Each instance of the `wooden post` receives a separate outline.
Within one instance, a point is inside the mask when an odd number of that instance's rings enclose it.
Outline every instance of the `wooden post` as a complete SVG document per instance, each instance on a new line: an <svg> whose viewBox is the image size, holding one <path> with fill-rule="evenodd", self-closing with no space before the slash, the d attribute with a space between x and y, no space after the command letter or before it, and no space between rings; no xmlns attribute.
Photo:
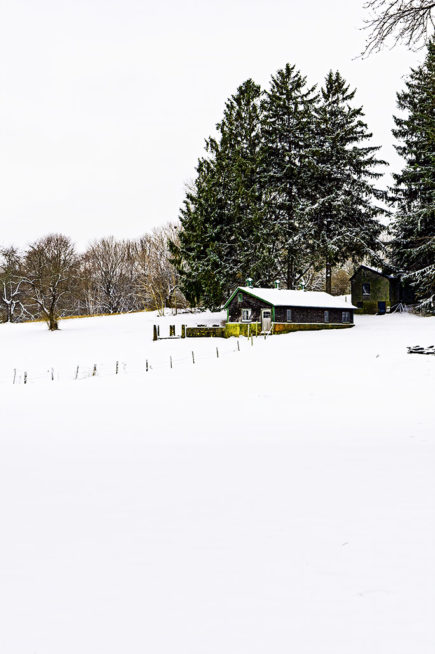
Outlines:
<svg viewBox="0 0 435 654"><path fill-rule="evenodd" d="M24 384L27 384L27 373L25 370L24 374L24 378L23 380Z"/></svg>
<svg viewBox="0 0 435 654"><path fill-rule="evenodd" d="M253 346L253 338L251 335L251 346Z"/></svg>
<svg viewBox="0 0 435 654"><path fill-rule="evenodd" d="M51 368L51 380L54 381L54 370L55 369Z"/></svg>
<svg viewBox="0 0 435 654"><path fill-rule="evenodd" d="M172 358L172 355L170 355L170 366L171 370L173 366Z"/></svg>
<svg viewBox="0 0 435 654"><path fill-rule="evenodd" d="M149 368L148 359L146 359L146 372L148 372Z"/></svg>
<svg viewBox="0 0 435 654"><path fill-rule="evenodd" d="M183 324L181 327L181 338L186 338L186 325Z"/></svg>
<svg viewBox="0 0 435 654"><path fill-rule="evenodd" d="M194 351L192 351L192 361L194 365L195 361Z"/></svg>
<svg viewBox="0 0 435 654"><path fill-rule="evenodd" d="M16 378L16 368L14 368L13 379L13 384L15 384Z"/></svg>
<svg viewBox="0 0 435 654"><path fill-rule="evenodd" d="M96 376L97 368L97 364L94 364L93 369L92 376Z"/></svg>
<svg viewBox="0 0 435 654"><path fill-rule="evenodd" d="M158 339L158 335L157 326L155 325L153 325L153 341L157 341Z"/></svg>
<svg viewBox="0 0 435 654"><path fill-rule="evenodd" d="M169 330L169 335L171 336L175 336L175 325L170 325Z"/></svg>
<svg viewBox="0 0 435 654"><path fill-rule="evenodd" d="M78 378L79 370L79 365L77 365L75 375L75 380L79 379Z"/></svg>
<svg viewBox="0 0 435 654"><path fill-rule="evenodd" d="M238 339L237 341L237 348L239 352L240 350L240 344Z"/></svg>
<svg viewBox="0 0 435 654"><path fill-rule="evenodd" d="M219 351L217 346L216 348L216 353L218 359L219 357Z"/></svg>
<svg viewBox="0 0 435 654"><path fill-rule="evenodd" d="M116 376L118 374L119 368L119 363L120 362L116 361L115 372Z"/></svg>

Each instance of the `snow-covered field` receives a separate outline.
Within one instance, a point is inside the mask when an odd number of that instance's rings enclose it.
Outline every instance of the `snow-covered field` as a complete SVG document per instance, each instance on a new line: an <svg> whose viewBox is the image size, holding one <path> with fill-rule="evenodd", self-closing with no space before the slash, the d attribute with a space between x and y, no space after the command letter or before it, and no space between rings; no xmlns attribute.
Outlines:
<svg viewBox="0 0 435 654"><path fill-rule="evenodd" d="M435 427L434 400L435 356L407 355L406 346L435 344L435 319L403 315L357 317L355 329L298 333L250 341L230 339L192 339L152 342L153 314L62 321L60 333L50 334L44 324L0 325L0 391L0 654L265 654L433 654L435 647ZM29 384L12 383L12 369L28 371ZM185 322L185 316L159 318L162 333L169 324ZM218 322L223 316L189 316L189 322ZM97 362L97 377L86 377ZM114 375L115 360L120 362L120 374ZM72 380L78 364L82 375ZM147 358L153 368L145 373Z"/></svg>

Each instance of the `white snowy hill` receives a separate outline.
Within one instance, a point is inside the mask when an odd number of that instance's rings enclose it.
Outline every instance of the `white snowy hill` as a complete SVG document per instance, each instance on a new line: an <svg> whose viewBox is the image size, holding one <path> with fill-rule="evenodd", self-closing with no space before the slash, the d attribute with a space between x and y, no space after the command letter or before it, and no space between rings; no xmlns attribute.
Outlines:
<svg viewBox="0 0 435 654"><path fill-rule="evenodd" d="M409 315L357 316L354 329L296 333L251 341L231 339L195 339L152 341L152 325L159 320L162 336L170 324L185 322L185 316L158 318L150 313L62 321L59 333L49 333L44 324L0 325L1 362L0 469L0 651L9 654L121 654L265 654L368 654L433 654L435 642L435 415L433 411L435 356L407 355L407 345L432 345L435 340L435 319ZM218 323L224 315L189 316L191 322ZM17 383L26 369L29 384ZM18 372L15 386L11 380L14 367ZM97 376L88 375L97 362ZM77 364L81 375L73 379Z"/></svg>

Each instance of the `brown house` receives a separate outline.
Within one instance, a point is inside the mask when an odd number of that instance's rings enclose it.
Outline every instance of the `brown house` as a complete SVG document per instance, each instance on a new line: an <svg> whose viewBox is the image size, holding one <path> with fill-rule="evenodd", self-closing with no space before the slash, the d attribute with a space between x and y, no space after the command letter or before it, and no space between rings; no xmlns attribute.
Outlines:
<svg viewBox="0 0 435 654"><path fill-rule="evenodd" d="M224 306L227 310L227 325L249 325L256 331L279 333L307 329L336 328L351 327L354 323L354 306L340 297L335 297L323 292L260 288L246 286L237 288L230 297Z"/></svg>

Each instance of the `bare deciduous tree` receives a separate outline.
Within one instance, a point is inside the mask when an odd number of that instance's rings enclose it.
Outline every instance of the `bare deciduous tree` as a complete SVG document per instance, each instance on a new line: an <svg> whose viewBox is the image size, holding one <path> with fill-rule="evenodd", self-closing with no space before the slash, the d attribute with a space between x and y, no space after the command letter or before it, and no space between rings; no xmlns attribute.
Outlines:
<svg viewBox="0 0 435 654"><path fill-rule="evenodd" d="M89 299L100 313L116 313L130 311L134 308L134 245L129 241L116 241L112 235L94 242L84 255L93 281L88 289ZM91 297L94 292L96 297Z"/></svg>
<svg viewBox="0 0 435 654"><path fill-rule="evenodd" d="M73 243L69 238L61 234L52 234L38 240L29 247L24 258L24 268L23 283L28 287L31 297L38 307L48 326L51 331L57 330L61 304L67 294L71 294L75 275L77 271L77 257Z"/></svg>
<svg viewBox="0 0 435 654"><path fill-rule="evenodd" d="M430 39L434 30L434 18L435 0L367 0L364 4L364 8L370 12L371 17L365 20L365 28L369 33L362 56L367 56L373 52L378 51L385 45L391 42L393 46L401 42L405 43L409 48L417 49L424 46Z"/></svg>
<svg viewBox="0 0 435 654"><path fill-rule="evenodd" d="M22 319L28 312L24 304L24 292L22 274L22 258L18 251L14 246L0 250L0 304L3 308L4 318L5 322L11 322Z"/></svg>
<svg viewBox="0 0 435 654"><path fill-rule="evenodd" d="M168 242L177 240L177 227L171 223L161 228L153 230L152 234L143 236L137 243L137 275L138 291L143 298L144 304L158 310L162 316L166 306L185 306L185 300L178 288L179 282L178 274L175 268L171 263Z"/></svg>

